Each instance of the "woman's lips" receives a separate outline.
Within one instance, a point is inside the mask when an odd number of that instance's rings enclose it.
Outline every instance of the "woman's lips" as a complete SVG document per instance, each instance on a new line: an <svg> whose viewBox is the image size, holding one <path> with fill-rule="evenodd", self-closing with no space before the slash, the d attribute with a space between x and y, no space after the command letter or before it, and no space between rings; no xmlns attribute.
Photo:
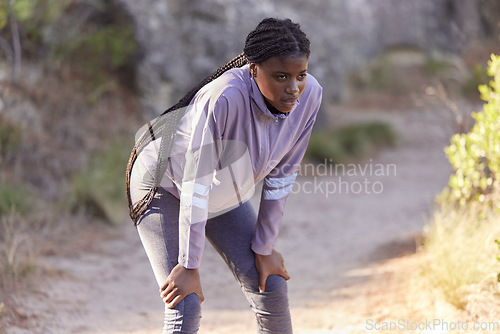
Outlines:
<svg viewBox="0 0 500 334"><path fill-rule="evenodd" d="M296 105L297 99L283 99L282 102L284 105L290 108L291 108Z"/></svg>

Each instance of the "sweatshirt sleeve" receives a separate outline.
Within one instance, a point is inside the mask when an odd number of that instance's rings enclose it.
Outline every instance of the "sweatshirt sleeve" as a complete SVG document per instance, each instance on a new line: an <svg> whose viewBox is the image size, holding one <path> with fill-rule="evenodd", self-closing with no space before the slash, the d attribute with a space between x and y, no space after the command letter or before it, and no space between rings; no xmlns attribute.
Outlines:
<svg viewBox="0 0 500 334"><path fill-rule="evenodd" d="M179 250L178 263L191 270L200 266L205 242L205 228L208 212L209 191L213 181L215 168L223 148L221 139L224 129L228 106L227 101L224 97L219 97L216 102L206 101L196 101L191 122L191 130L188 148L185 155L185 164L183 172L180 196L179 229Z"/></svg>
<svg viewBox="0 0 500 334"><path fill-rule="evenodd" d="M269 255L271 254L278 236L286 202L291 191L308 144L319 106L318 104L313 115L308 121L302 133L297 141L292 148L283 158L273 170L264 178L256 228L252 243L252 249L255 253L263 255Z"/></svg>

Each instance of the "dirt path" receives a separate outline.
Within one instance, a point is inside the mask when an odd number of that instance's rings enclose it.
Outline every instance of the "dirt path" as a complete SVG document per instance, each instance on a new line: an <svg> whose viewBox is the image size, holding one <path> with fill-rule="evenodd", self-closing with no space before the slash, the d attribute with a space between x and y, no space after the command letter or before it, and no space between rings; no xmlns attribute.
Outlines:
<svg viewBox="0 0 500 334"><path fill-rule="evenodd" d="M361 164L354 175L327 172L324 177L305 175L298 178L297 186L288 201L282 229L277 247L285 256L287 267L292 277L289 283L290 300L296 333L365 333L367 319L397 312L403 314L402 301L397 302L397 277L393 268L405 268L404 258L379 262L411 252L415 246L414 237L420 234L434 197L446 184L450 170L443 151L450 133L445 133L435 113L418 110L399 112L372 111L368 113L336 108L333 112L332 121L339 123L355 120L382 119L393 123L401 135L400 142L396 149L384 152ZM156 334L161 332L163 304L158 296L156 283L134 228L130 224L118 229L96 229L91 233L106 233L105 242L99 243L93 251L69 258L54 256L44 259L43 265L60 274L18 296L26 307L17 311L24 316L26 328L9 328L7 334L129 333ZM201 270L205 299L201 333L215 334L234 333L255 333L253 315L229 272L217 254L207 245ZM334 185L345 184L344 188L333 190ZM365 185L369 187L370 192L358 190ZM258 197L252 201L257 206Z"/></svg>

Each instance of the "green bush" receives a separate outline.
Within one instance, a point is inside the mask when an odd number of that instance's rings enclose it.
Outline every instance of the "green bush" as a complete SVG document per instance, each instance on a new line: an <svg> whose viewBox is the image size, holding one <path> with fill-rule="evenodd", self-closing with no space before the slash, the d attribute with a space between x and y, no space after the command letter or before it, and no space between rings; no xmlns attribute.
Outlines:
<svg viewBox="0 0 500 334"><path fill-rule="evenodd" d="M105 148L94 156L87 168L72 177L71 186L70 202L69 205L73 211L82 211L91 216L103 219L113 224L120 224L125 221L127 212L127 203L124 178L126 165L129 157L131 144L117 141Z"/></svg>
<svg viewBox="0 0 500 334"><path fill-rule="evenodd" d="M484 85L488 83L489 79L488 73L488 69L480 64L475 64L472 69L472 71L469 78L463 83L462 87L462 91L464 95L468 97L477 99L478 93L478 86Z"/></svg>
<svg viewBox="0 0 500 334"><path fill-rule="evenodd" d="M2 182L0 185L0 217L8 215L14 211L20 214L27 214L32 211L32 207L34 203L33 196L22 186L18 184L10 183L6 182Z"/></svg>
<svg viewBox="0 0 500 334"><path fill-rule="evenodd" d="M469 133L453 135L450 146L444 149L455 172L449 178L449 185L438 198L440 205L434 216L427 232L423 249L424 253L424 260L421 267L421 283L423 287L431 287L430 291L434 297L436 292L441 293L445 300L460 309L465 310L474 318L485 316L490 312L499 312L500 308L498 285L500 267L496 240L500 238L500 215L498 199L498 179L500 175L500 89L500 57L492 55L488 65L488 74L494 78L488 85L480 85L481 98L487 102L482 111L473 113L475 124Z"/></svg>
<svg viewBox="0 0 500 334"><path fill-rule="evenodd" d="M4 119L0 116L0 160L12 154L20 142L21 138L22 131L20 127L15 124Z"/></svg>
<svg viewBox="0 0 500 334"><path fill-rule="evenodd" d="M446 60L447 59L439 59L434 57L428 56L425 61L423 65L423 69L429 74L431 75L438 76L441 74L454 67L454 66L451 62Z"/></svg>
<svg viewBox="0 0 500 334"><path fill-rule="evenodd" d="M488 74L494 78L489 84L479 86L481 98L487 102L483 107L483 110L472 114L475 124L469 133L463 134L455 134L451 139L451 145L444 149L454 170L449 180L449 187L443 192L441 199L457 203L462 207L472 202L484 204L484 207L499 208L499 203L495 199L498 189L498 184L500 176L500 62L500 56L492 55L489 63Z"/></svg>
<svg viewBox="0 0 500 334"><path fill-rule="evenodd" d="M14 18L19 21L25 21L31 18L33 15L36 4L36 1L28 0L13 0L15 1L2 0L0 3L0 30L7 24L9 16L10 14Z"/></svg>
<svg viewBox="0 0 500 334"><path fill-rule="evenodd" d="M123 26L118 24L100 28L95 31L91 31L84 35L63 51L74 66L87 76L92 86L95 87L104 84L108 81L109 72L118 70L130 64L136 51L136 45L131 27Z"/></svg>
<svg viewBox="0 0 500 334"><path fill-rule="evenodd" d="M320 162L327 161L334 163L342 163L361 158L372 151L386 147L391 147L395 145L397 140L397 135L393 128L387 123L377 121L374 122L355 124L337 128L321 130L312 133L306 153L307 157Z"/></svg>

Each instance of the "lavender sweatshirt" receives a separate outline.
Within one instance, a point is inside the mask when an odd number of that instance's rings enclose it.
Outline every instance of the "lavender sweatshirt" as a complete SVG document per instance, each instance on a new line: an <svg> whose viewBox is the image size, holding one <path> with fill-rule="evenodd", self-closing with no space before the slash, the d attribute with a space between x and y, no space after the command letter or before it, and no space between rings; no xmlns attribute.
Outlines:
<svg viewBox="0 0 500 334"><path fill-rule="evenodd" d="M322 88L312 75L308 74L305 88L295 107L289 113L274 115L269 110L247 66L230 70L201 89L186 110L178 125L173 147L169 159L169 167L160 185L180 199L179 232L179 263L187 268L197 268L200 264L205 241L205 228L206 220L231 209L250 198L257 183L264 180L258 214L257 225L251 247L254 252L264 255L271 254L278 235L286 201L297 175L321 103ZM154 175L160 144L158 139L149 144L139 155L132 171L132 182L144 191L148 189L147 175ZM140 199L140 192L132 192L132 201Z"/></svg>

